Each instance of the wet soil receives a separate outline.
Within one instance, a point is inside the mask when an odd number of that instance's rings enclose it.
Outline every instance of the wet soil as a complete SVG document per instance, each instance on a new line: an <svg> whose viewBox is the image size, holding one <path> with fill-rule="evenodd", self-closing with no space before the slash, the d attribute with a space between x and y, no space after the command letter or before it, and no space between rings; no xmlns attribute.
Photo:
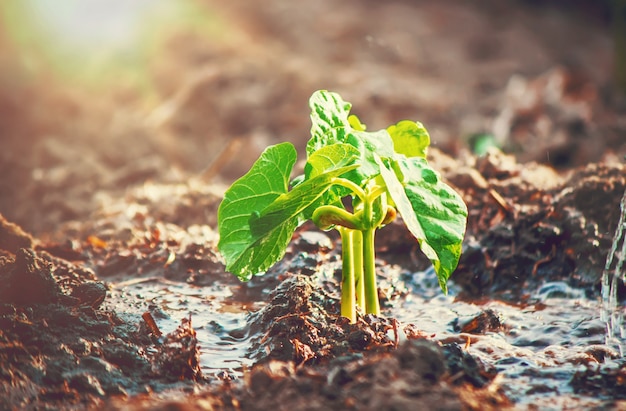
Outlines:
<svg viewBox="0 0 626 411"><path fill-rule="evenodd" d="M239 1L201 3L230 24L219 42L188 31L173 37L149 73L159 98L153 105L120 86L98 98L48 77L20 74L18 82L0 76L0 393L0 409L106 409L359 410L626 409L626 363L619 347L605 343L606 326L600 318L602 272L620 214L619 204L626 187L626 109L612 79L612 41L606 24L611 15L602 4L559 8L558 3L530 2L317 2L305 5L273 0L258 6ZM317 88L336 90L353 103L357 114L373 128L416 117L429 128L433 140L430 161L467 202L470 216L462 256L446 296L441 293L431 267L402 223L390 224L377 234L377 266L383 316L361 316L355 325L339 316L340 246L337 238L306 224L298 230L284 259L265 274L243 284L225 271L217 249L216 211L227 183L244 173L266 144L290 139L301 149L309 132L307 97ZM2 58L3 73L22 73L18 62ZM478 154L471 152L485 135L493 146ZM2 56L15 51L2 37ZM617 293L623 308L626 292L623 283Z"/></svg>

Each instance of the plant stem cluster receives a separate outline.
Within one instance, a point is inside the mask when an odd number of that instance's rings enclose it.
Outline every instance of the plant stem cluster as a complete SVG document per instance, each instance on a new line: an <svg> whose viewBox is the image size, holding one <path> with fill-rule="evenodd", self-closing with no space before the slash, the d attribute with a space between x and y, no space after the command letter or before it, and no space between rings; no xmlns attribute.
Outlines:
<svg viewBox="0 0 626 411"><path fill-rule="evenodd" d="M357 307L362 313L380 315L380 307L377 289L375 265L375 246L374 242L376 229L392 221L396 215L395 208L387 204L387 197L385 188L374 184L367 184L365 190L349 180L342 178L334 178L333 183L352 190L352 204L353 212L347 210L341 206L329 205L321 206L313 212L312 220L318 227L324 230L335 228L340 233L342 245L342 287L341 314L352 322L356 321Z"/></svg>

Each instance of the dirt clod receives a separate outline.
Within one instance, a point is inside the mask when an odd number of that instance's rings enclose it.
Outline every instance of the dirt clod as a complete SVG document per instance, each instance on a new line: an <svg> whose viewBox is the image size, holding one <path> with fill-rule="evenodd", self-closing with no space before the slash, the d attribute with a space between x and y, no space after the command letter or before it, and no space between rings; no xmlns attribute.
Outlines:
<svg viewBox="0 0 626 411"><path fill-rule="evenodd" d="M0 263L0 302L24 305L41 304L48 304L58 301L62 293L51 273L50 266L42 258L38 257L34 250L21 248L16 253L14 259L8 258L4 258Z"/></svg>
<svg viewBox="0 0 626 411"><path fill-rule="evenodd" d="M0 250L5 250L15 254L20 248L33 248L34 244L34 241L31 235L27 233L18 225L6 220L4 216L0 212Z"/></svg>
<svg viewBox="0 0 626 411"><path fill-rule="evenodd" d="M487 332L497 332L505 329L502 319L500 314L490 308L486 310L482 311L478 314L469 318L463 319L458 318L454 320L452 324L456 331L464 333L479 334L483 334Z"/></svg>
<svg viewBox="0 0 626 411"><path fill-rule="evenodd" d="M171 380L187 380L198 381L203 378L199 363L199 347L195 331L192 327L191 318L183 320L180 326L173 332L166 335L162 345L158 347L153 367L153 371L159 375L165 376Z"/></svg>

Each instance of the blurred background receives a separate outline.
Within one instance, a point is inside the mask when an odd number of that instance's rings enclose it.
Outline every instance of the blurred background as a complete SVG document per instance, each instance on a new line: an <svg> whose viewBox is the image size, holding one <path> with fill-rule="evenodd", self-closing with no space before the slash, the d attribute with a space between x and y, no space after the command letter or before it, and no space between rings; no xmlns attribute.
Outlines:
<svg viewBox="0 0 626 411"><path fill-rule="evenodd" d="M548 163L563 172L596 161L620 161L626 152L625 58L625 1L453 0L435 2L423 0L294 2L286 0L249 1L175 0L25 0L0 3L0 214L37 234L54 232L61 223L85 218L105 201L147 181L174 183L196 178L207 184L227 184L246 172L265 146L281 141L291 141L302 150L310 130L308 98L318 88L339 92L370 129L378 129L404 119L420 120L429 129L434 147L452 156L481 153L494 146L517 157L518 161Z"/></svg>

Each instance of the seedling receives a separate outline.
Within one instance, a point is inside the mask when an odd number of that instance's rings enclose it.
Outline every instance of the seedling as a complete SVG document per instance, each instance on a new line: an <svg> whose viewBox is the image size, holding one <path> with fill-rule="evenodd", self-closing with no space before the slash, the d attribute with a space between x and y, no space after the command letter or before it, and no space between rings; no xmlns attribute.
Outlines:
<svg viewBox="0 0 626 411"><path fill-rule="evenodd" d="M427 163L426 154L431 140L427 131L420 122L402 121L385 129L369 133L356 116L349 114L351 104L342 100L338 94L326 91L316 91L310 99L312 127L306 150L307 158L303 174L289 181L297 155L295 147L290 143L282 143L268 147L248 172L227 190L218 211L218 220L220 239L218 247L226 262L226 269L243 281L263 273L282 258L295 230L309 219L323 230L337 229L342 240L342 288L341 313L352 322L356 322L357 306L362 313L380 314L380 309L376 281L374 240L376 230L391 222L398 213L433 265L441 288L447 294L447 280L457 265L466 224L467 209L462 199Z"/></svg>

